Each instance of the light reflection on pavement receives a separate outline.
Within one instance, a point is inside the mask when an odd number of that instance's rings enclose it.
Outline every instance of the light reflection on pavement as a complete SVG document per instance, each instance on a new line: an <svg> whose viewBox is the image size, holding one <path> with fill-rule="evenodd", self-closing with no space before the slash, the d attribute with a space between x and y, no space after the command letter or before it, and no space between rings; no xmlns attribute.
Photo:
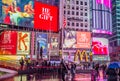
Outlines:
<svg viewBox="0 0 120 81"><path fill-rule="evenodd" d="M76 74L75 77L75 79L73 80L78 81L91 81L91 74L87 74L81 73L80 74Z"/></svg>

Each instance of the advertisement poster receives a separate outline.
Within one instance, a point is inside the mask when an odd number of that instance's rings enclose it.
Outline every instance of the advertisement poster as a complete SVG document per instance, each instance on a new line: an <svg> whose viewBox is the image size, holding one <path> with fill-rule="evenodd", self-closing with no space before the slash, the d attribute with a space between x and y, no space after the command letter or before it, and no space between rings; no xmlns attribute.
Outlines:
<svg viewBox="0 0 120 81"><path fill-rule="evenodd" d="M58 19L59 21L58 16L58 8L55 6L53 6L41 3L36 1L35 4L35 10L34 21L34 25L35 29L47 30L55 32L59 31L58 30Z"/></svg>
<svg viewBox="0 0 120 81"><path fill-rule="evenodd" d="M109 54L108 49L108 39L104 38L98 38L94 37L92 43L92 51L94 55L105 55Z"/></svg>
<svg viewBox="0 0 120 81"><path fill-rule="evenodd" d="M43 56L46 55L47 55L47 34L43 33L36 33L36 44L37 50L37 54L40 54L40 49L42 46L43 50L43 54L42 52Z"/></svg>
<svg viewBox="0 0 120 81"><path fill-rule="evenodd" d="M77 41L76 48L91 48L91 33L89 32L78 32L76 33Z"/></svg>
<svg viewBox="0 0 120 81"><path fill-rule="evenodd" d="M17 42L17 32L15 31L5 31L1 33L0 36L0 55L16 55L16 48L17 44L16 46Z"/></svg>
<svg viewBox="0 0 120 81"><path fill-rule="evenodd" d="M17 54L27 55L30 54L30 33L28 32L21 32L23 31L19 32L18 32L17 36L18 34L17 39Z"/></svg>
<svg viewBox="0 0 120 81"><path fill-rule="evenodd" d="M57 49L59 48L59 38L58 40L59 36L58 34L52 34L54 33L48 35L48 49L54 49L52 50Z"/></svg>
<svg viewBox="0 0 120 81"><path fill-rule="evenodd" d="M63 39L63 48L83 48L90 49L91 47L91 33L89 32L81 32L68 30L64 30Z"/></svg>
<svg viewBox="0 0 120 81"><path fill-rule="evenodd" d="M63 48L77 48L75 47L76 43L76 31L65 30L63 36Z"/></svg>
<svg viewBox="0 0 120 81"><path fill-rule="evenodd" d="M33 27L34 23L34 0L2 0L2 13L3 23L8 24L16 25L17 26L32 27Z"/></svg>

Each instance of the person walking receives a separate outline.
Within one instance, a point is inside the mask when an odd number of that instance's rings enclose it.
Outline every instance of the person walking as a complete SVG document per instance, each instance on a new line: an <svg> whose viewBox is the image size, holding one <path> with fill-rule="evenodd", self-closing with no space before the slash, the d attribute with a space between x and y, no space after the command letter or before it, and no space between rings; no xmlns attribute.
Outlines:
<svg viewBox="0 0 120 81"><path fill-rule="evenodd" d="M22 56L20 60L19 59L20 63L20 66L21 64L20 69L23 70L24 65L24 61Z"/></svg>
<svg viewBox="0 0 120 81"><path fill-rule="evenodd" d="M60 65L61 67L62 81L65 81L65 75L68 71L67 67L63 60L62 58Z"/></svg>
<svg viewBox="0 0 120 81"><path fill-rule="evenodd" d="M76 71L76 64L74 63L71 64L71 68L72 80L70 81L74 81L74 79Z"/></svg>

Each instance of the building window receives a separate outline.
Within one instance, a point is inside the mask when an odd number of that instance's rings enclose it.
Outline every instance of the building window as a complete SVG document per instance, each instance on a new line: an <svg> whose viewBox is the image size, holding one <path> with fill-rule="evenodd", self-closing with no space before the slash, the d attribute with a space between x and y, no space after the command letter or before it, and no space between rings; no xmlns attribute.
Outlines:
<svg viewBox="0 0 120 81"><path fill-rule="evenodd" d="M80 15L83 16L83 12L81 12Z"/></svg>
<svg viewBox="0 0 120 81"><path fill-rule="evenodd" d="M74 11L74 6L72 8Z"/></svg>
<svg viewBox="0 0 120 81"><path fill-rule="evenodd" d="M85 22L87 22L87 19L85 19Z"/></svg>
<svg viewBox="0 0 120 81"><path fill-rule="evenodd" d="M68 11L67 14L70 14L70 11Z"/></svg>
<svg viewBox="0 0 120 81"><path fill-rule="evenodd" d="M80 7L76 6L76 10L79 10L79 8Z"/></svg>
<svg viewBox="0 0 120 81"><path fill-rule="evenodd" d="M80 26L83 27L83 23L81 23Z"/></svg>
<svg viewBox="0 0 120 81"><path fill-rule="evenodd" d="M80 4L83 5L83 1L81 1Z"/></svg>
<svg viewBox="0 0 120 81"><path fill-rule="evenodd" d="M79 25L79 23L76 23L77 28Z"/></svg>
<svg viewBox="0 0 120 81"><path fill-rule="evenodd" d="M83 9L82 5L80 8L81 12Z"/></svg>
<svg viewBox="0 0 120 81"><path fill-rule="evenodd" d="M66 14L66 11L64 11L64 14Z"/></svg>
<svg viewBox="0 0 120 81"><path fill-rule="evenodd" d="M76 15L79 15L79 12L76 12Z"/></svg>
<svg viewBox="0 0 120 81"><path fill-rule="evenodd" d="M85 16L87 16L87 13L85 13Z"/></svg>
<svg viewBox="0 0 120 81"><path fill-rule="evenodd" d="M87 11L87 9L84 10Z"/></svg>
<svg viewBox="0 0 120 81"><path fill-rule="evenodd" d="M70 26L70 22L67 22L67 25Z"/></svg>
<svg viewBox="0 0 120 81"><path fill-rule="evenodd" d="M85 2L85 5L87 5L87 2Z"/></svg>
<svg viewBox="0 0 120 81"><path fill-rule="evenodd" d="M74 23L72 23L72 26L74 26Z"/></svg>
<svg viewBox="0 0 120 81"><path fill-rule="evenodd" d="M72 15L74 15L74 11L72 11Z"/></svg>
<svg viewBox="0 0 120 81"><path fill-rule="evenodd" d="M76 1L76 4L79 4L79 1Z"/></svg>
<svg viewBox="0 0 120 81"><path fill-rule="evenodd" d="M86 25L85 23L85 27L88 27L87 23Z"/></svg>

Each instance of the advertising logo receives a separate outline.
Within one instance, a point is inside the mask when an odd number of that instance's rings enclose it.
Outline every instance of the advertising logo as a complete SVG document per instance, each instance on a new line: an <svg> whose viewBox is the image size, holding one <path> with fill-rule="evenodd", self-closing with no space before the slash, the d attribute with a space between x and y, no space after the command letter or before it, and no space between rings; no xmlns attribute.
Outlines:
<svg viewBox="0 0 120 81"><path fill-rule="evenodd" d="M76 36L77 34L77 41L76 48L90 48L91 47L90 43L91 39L91 33L89 32L77 32Z"/></svg>
<svg viewBox="0 0 120 81"><path fill-rule="evenodd" d="M41 3L36 1L35 4L35 9L34 22L34 26L36 29L47 30L55 32L59 31L58 30L58 8L54 6L49 5Z"/></svg>
<svg viewBox="0 0 120 81"><path fill-rule="evenodd" d="M52 15L51 17L50 10L49 8L42 8L42 14L39 15L40 19L47 20L48 20L52 21L53 17Z"/></svg>
<svg viewBox="0 0 120 81"><path fill-rule="evenodd" d="M18 32L18 41L17 50L17 54L29 54L30 46L30 33L26 32Z"/></svg>

